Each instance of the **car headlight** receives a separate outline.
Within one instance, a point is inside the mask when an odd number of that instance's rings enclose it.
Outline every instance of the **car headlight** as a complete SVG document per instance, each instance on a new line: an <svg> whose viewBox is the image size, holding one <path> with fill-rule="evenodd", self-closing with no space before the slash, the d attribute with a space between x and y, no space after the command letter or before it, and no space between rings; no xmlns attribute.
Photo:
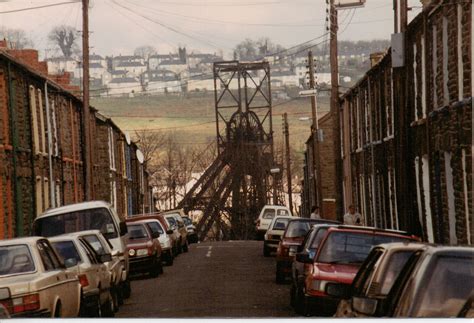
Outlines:
<svg viewBox="0 0 474 323"><path fill-rule="evenodd" d="M289 249L289 256L295 256L297 252L298 246L290 246Z"/></svg>
<svg viewBox="0 0 474 323"><path fill-rule="evenodd" d="M310 289L313 290L323 292L325 292L325 287L327 283L330 283L330 281L322 280L312 280L310 285Z"/></svg>
<svg viewBox="0 0 474 323"><path fill-rule="evenodd" d="M129 252L129 256L135 256L136 252L134 249L130 249Z"/></svg>
<svg viewBox="0 0 474 323"><path fill-rule="evenodd" d="M136 255L139 256L144 256L148 255L148 249L139 249L136 251Z"/></svg>

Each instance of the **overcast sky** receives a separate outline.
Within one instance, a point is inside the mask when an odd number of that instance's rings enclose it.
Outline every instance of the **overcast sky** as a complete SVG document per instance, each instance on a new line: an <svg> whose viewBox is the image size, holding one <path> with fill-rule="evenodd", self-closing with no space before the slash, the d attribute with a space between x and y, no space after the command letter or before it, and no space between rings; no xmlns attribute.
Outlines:
<svg viewBox="0 0 474 323"><path fill-rule="evenodd" d="M218 52L221 48L225 53L229 53L235 44L246 38L268 37L275 42L287 47L315 38L325 33L326 0L126 0L91 0L90 17L91 51L100 54L130 54L139 45L153 45L160 53L174 52L179 45L203 52ZM43 55L51 47L47 39L48 32L55 25L66 24L81 29L81 2L52 7L12 13L1 13L6 11L69 1L71 0L0 0L0 25L9 28L23 28ZM379 39L389 39L393 29L393 19L392 0L368 0L364 8L339 11L340 39L360 40ZM415 7L410 14L410 17L419 12L420 1L410 0L409 4ZM48 55L53 56L59 52L49 50Z"/></svg>

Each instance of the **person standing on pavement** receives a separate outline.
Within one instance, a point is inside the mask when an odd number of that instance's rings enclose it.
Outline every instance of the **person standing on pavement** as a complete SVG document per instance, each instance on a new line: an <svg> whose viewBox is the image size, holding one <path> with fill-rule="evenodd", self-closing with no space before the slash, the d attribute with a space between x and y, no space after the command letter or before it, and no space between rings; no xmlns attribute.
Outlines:
<svg viewBox="0 0 474 323"><path fill-rule="evenodd" d="M317 206L313 206L311 210L310 218L313 219L321 219L321 217L319 211L319 207Z"/></svg>
<svg viewBox="0 0 474 323"><path fill-rule="evenodd" d="M344 216L344 224L347 225L355 225L360 226L364 225L363 217L362 216L356 209L353 205L351 205L348 207L348 211Z"/></svg>

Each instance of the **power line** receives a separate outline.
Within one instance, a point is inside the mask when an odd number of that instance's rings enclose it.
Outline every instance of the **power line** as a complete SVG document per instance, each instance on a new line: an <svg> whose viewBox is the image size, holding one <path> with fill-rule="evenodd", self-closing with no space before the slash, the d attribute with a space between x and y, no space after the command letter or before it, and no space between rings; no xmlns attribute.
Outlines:
<svg viewBox="0 0 474 323"><path fill-rule="evenodd" d="M81 2L75 1L68 1L70 2L65 2L57 3L46 5L31 7L18 9L14 9L6 11L0 11L0 14L6 14L19 12L28 11L32 10L45 8L58 6L70 4L77 4Z"/></svg>

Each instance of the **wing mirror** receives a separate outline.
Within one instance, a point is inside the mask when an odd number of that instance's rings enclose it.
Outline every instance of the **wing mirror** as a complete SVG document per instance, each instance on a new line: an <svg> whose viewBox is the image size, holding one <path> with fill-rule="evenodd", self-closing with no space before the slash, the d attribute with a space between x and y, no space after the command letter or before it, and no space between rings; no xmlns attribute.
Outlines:
<svg viewBox="0 0 474 323"><path fill-rule="evenodd" d="M377 299L358 297L353 297L352 300L354 310L360 313L365 315L372 316L375 314L377 307L378 303Z"/></svg>
<svg viewBox="0 0 474 323"><path fill-rule="evenodd" d="M125 222L120 222L119 226L120 230L120 236L123 236L127 234L128 233L127 226Z"/></svg>
<svg viewBox="0 0 474 323"><path fill-rule="evenodd" d="M153 232L152 234L152 238L155 239L159 238L160 235L159 232Z"/></svg>
<svg viewBox="0 0 474 323"><path fill-rule="evenodd" d="M341 299L346 299L350 298L351 294L351 286L346 284L331 283L327 283L325 289L326 294L333 297Z"/></svg>
<svg viewBox="0 0 474 323"><path fill-rule="evenodd" d="M313 259L310 258L308 253L301 252L296 254L296 261L309 264L313 262Z"/></svg>
<svg viewBox="0 0 474 323"><path fill-rule="evenodd" d="M168 231L167 229L166 234L171 235L175 232L171 229L169 230Z"/></svg>
<svg viewBox="0 0 474 323"><path fill-rule="evenodd" d="M111 255L113 257L117 257L119 254L119 250L112 250Z"/></svg>
<svg viewBox="0 0 474 323"><path fill-rule="evenodd" d="M72 267L77 265L78 262L76 258L69 258L64 261L64 264L67 269L68 268Z"/></svg>
<svg viewBox="0 0 474 323"><path fill-rule="evenodd" d="M99 259L101 263L103 263L108 262L112 260L112 255L107 253L108 254L105 254L101 255Z"/></svg>

